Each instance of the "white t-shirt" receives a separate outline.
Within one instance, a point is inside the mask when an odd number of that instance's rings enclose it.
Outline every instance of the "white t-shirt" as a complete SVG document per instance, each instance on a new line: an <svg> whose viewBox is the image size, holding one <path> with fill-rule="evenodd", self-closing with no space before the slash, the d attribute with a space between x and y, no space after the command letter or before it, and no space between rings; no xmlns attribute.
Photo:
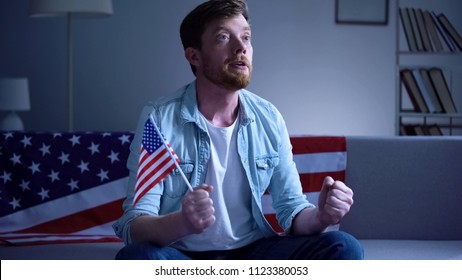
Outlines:
<svg viewBox="0 0 462 280"><path fill-rule="evenodd" d="M215 127L203 117L201 118L208 130L211 141L211 157L208 164L208 168L205 183L214 187L213 191L210 195L214 203L216 222L200 234L189 235L176 244L178 248L193 251L223 250L239 248L259 239L263 237L253 218L251 210L251 202L252 196L249 184L246 178L245 172L239 158L237 147L237 135L239 124L237 119L230 127Z"/></svg>

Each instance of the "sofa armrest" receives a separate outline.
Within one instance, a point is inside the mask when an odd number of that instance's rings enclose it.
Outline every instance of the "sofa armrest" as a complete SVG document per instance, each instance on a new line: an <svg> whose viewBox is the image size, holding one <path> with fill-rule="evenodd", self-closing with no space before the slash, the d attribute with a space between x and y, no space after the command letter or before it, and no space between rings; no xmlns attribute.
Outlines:
<svg viewBox="0 0 462 280"><path fill-rule="evenodd" d="M462 171L462 137L347 137L347 145L348 155L346 175L346 182L353 190L355 194L355 202L351 210L342 223L341 228L361 239L379 239L460 240L462 236L462 224L460 218L462 211L462 183L461 179Z"/></svg>

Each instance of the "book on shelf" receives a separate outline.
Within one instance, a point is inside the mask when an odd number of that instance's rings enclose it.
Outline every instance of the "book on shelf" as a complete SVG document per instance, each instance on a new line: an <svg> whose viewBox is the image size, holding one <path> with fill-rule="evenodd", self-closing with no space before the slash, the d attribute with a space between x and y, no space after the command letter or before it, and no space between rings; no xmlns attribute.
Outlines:
<svg viewBox="0 0 462 280"><path fill-rule="evenodd" d="M428 31L424 20L423 13L422 9L414 9L418 30L420 35L423 47L423 51L430 52L434 51L433 50L432 45Z"/></svg>
<svg viewBox="0 0 462 280"><path fill-rule="evenodd" d="M400 135L411 136L427 136L428 134L427 129L426 131L425 126L418 124L402 124L400 127Z"/></svg>
<svg viewBox="0 0 462 280"><path fill-rule="evenodd" d="M401 19L403 29L408 45L410 51L412 52L416 52L417 50L417 46L411 23L409 13L409 8L400 8L399 11L399 15Z"/></svg>
<svg viewBox="0 0 462 280"><path fill-rule="evenodd" d="M430 94L427 90L426 86L424 84L420 69L414 69L413 68L412 73L422 95L424 101L427 106L429 114L430 113L436 113L436 107L434 104L434 102L430 96Z"/></svg>
<svg viewBox="0 0 462 280"><path fill-rule="evenodd" d="M400 135L409 136L440 136L444 135L439 125L437 124L430 125L416 124L401 124L400 127Z"/></svg>
<svg viewBox="0 0 462 280"><path fill-rule="evenodd" d="M454 44L449 36L444 29L438 17L434 11L431 12L431 13L433 21L435 25L438 32L445 43L445 45L449 50L450 52L454 52L456 50Z"/></svg>
<svg viewBox="0 0 462 280"><path fill-rule="evenodd" d="M415 125L414 128L415 132L417 136L427 136L428 134L425 128L425 126L421 125Z"/></svg>
<svg viewBox="0 0 462 280"><path fill-rule="evenodd" d="M436 92L430 77L427 69L423 68L420 68L415 70L416 74L416 79L418 82L419 86L422 90L423 94L428 96L427 99L429 100L427 103L432 105L427 106L429 107L429 111L432 113L440 113L444 112L439 98ZM421 83L418 81L421 80Z"/></svg>
<svg viewBox="0 0 462 280"><path fill-rule="evenodd" d="M400 71L401 81L403 84L408 94L415 111L417 112L428 113L428 108L426 104L420 89L414 76L412 70L405 68L407 69L401 69Z"/></svg>
<svg viewBox="0 0 462 280"><path fill-rule="evenodd" d="M422 11L425 24L430 40L432 44L432 49L436 52L440 52L444 50L444 49L437 30L435 25L433 21L431 13L427 10Z"/></svg>
<svg viewBox="0 0 462 280"><path fill-rule="evenodd" d="M445 113L457 113L457 110L445 77L443 72L440 68L434 67L430 69L429 68L428 73L433 85L436 92L442 105L442 107Z"/></svg>
<svg viewBox="0 0 462 280"><path fill-rule="evenodd" d="M457 31L448 19L443 13L440 13L437 17L444 29L446 31L450 38L455 44L459 50L462 50L462 39L461 35Z"/></svg>
<svg viewBox="0 0 462 280"><path fill-rule="evenodd" d="M424 51L424 48L421 34L419 30L418 21L417 23L416 9L412 8L407 8L410 19L411 24L413 33L414 34L417 47L417 51L420 51L418 52Z"/></svg>
<svg viewBox="0 0 462 280"><path fill-rule="evenodd" d="M400 127L400 135L407 136L412 136L416 135L414 128L414 126L412 125L401 124Z"/></svg>
<svg viewBox="0 0 462 280"><path fill-rule="evenodd" d="M435 124L433 125L427 126L428 135L437 136L442 136L443 134L443 133L440 127L438 126L440 125Z"/></svg>

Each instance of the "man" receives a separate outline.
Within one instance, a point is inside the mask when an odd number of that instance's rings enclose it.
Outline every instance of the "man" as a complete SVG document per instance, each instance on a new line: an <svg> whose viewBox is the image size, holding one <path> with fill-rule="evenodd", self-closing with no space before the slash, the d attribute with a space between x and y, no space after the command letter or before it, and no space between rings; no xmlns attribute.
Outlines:
<svg viewBox="0 0 462 280"><path fill-rule="evenodd" d="M188 14L181 24L180 31L185 55L196 77L195 81L179 90L174 97L145 108L142 112L128 162L130 171L129 190L124 206L124 214L114 225L115 232L128 244L117 255L117 259L359 259L363 257L362 249L357 240L343 232L322 232L330 225L337 224L349 210L353 202L353 193L345 184L328 177L324 180L317 209L305 199L292 155L289 136L282 117L273 105L245 89L251 80L253 51L251 41L251 34L246 3L241 0L210 0L200 5ZM134 188L143 126L150 113L181 161L181 168L194 188L191 192L177 170L153 188L133 206ZM279 223L285 231L285 236L277 235L265 220L261 208L261 197L267 189L270 193Z"/></svg>

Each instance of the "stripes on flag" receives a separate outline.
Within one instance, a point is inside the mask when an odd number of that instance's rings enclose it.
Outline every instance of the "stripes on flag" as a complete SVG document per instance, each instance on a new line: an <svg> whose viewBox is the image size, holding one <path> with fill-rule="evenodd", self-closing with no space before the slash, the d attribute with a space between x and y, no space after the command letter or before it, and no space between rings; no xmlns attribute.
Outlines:
<svg viewBox="0 0 462 280"><path fill-rule="evenodd" d="M346 147L346 141L345 137L318 136L294 136L290 139L293 147L294 161L295 162L299 173L303 191L309 201L317 206L319 193L321 189L325 176L330 176L335 180L345 181L346 162L347 158ZM267 220L276 232L282 233L283 229L279 225L276 218L275 211L272 206L272 200L270 194L267 193L262 196L262 203L263 211Z"/></svg>
<svg viewBox="0 0 462 280"><path fill-rule="evenodd" d="M151 189L169 174L176 167L175 160L178 164L180 161L169 144L168 144L163 135L159 135L160 131L152 120L148 119L145 124L142 138L141 149L139 160L139 166L137 174L137 179L135 188L134 203L135 204ZM171 153L167 150L167 146Z"/></svg>

